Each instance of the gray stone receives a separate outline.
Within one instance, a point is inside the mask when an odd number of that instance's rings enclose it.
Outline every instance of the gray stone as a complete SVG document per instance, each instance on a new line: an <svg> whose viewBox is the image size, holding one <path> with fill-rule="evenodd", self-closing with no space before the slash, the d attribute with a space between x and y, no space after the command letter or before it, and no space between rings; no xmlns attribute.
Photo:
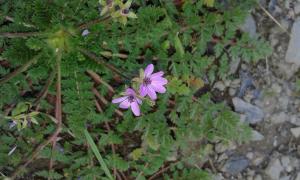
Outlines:
<svg viewBox="0 0 300 180"><path fill-rule="evenodd" d="M236 92L236 89L232 88L229 88L229 95L231 96L235 96Z"/></svg>
<svg viewBox="0 0 300 180"><path fill-rule="evenodd" d="M276 10L275 9L275 8L277 4L277 0L272 0L269 2L268 9L271 13Z"/></svg>
<svg viewBox="0 0 300 180"><path fill-rule="evenodd" d="M262 176L258 174L258 176L257 174L254 178L254 180L263 180Z"/></svg>
<svg viewBox="0 0 300 180"><path fill-rule="evenodd" d="M240 71L241 82L240 91L239 89L238 97L240 97L240 98L244 96L245 95L247 90L251 87L255 87L254 82L254 80L252 76L246 71L242 71L241 73Z"/></svg>
<svg viewBox="0 0 300 180"><path fill-rule="evenodd" d="M235 156L237 157L232 157L229 159L227 161L224 166L222 170L225 172L229 173L230 174L235 175L241 172L248 167L249 163L249 161L246 157L242 156Z"/></svg>
<svg viewBox="0 0 300 180"><path fill-rule="evenodd" d="M256 166L260 165L264 160L265 158L261 155L259 153L255 159L253 159L253 165Z"/></svg>
<svg viewBox="0 0 300 180"><path fill-rule="evenodd" d="M272 88L273 91L278 94L282 91L282 87L278 84L277 83L273 83L271 88Z"/></svg>
<svg viewBox="0 0 300 180"><path fill-rule="evenodd" d="M272 115L271 119L271 123L274 124L278 124L283 123L288 120L288 115L284 112L279 112L281 113L277 113L273 115Z"/></svg>
<svg viewBox="0 0 300 180"><path fill-rule="evenodd" d="M234 107L236 112L243 113L246 115L246 122L250 123L251 124L255 124L263 120L264 116L263 110L258 107L251 104L242 100L242 99L236 97L232 99Z"/></svg>
<svg viewBox="0 0 300 180"><path fill-rule="evenodd" d="M289 79L297 72L298 68L298 67L292 64L284 62L278 62L279 71L286 76L287 79Z"/></svg>
<svg viewBox="0 0 300 180"><path fill-rule="evenodd" d="M286 51L286 55L285 60L290 63L294 63L298 68L300 65L300 50L299 52L300 46L300 18L299 18L294 22L293 26L290 40L287 52Z"/></svg>
<svg viewBox="0 0 300 180"><path fill-rule="evenodd" d="M266 4L266 0L259 0L259 4L263 5L261 6L266 6L267 2Z"/></svg>
<svg viewBox="0 0 300 180"><path fill-rule="evenodd" d="M277 159L274 160L274 158L269 164L265 171L266 173L271 179L278 180L280 177L281 172L284 170L282 166L281 165L280 161Z"/></svg>
<svg viewBox="0 0 300 180"><path fill-rule="evenodd" d="M285 169L287 172L291 172L293 169L293 168L291 164L290 157L288 156L283 156L282 158L281 156L281 161L282 165Z"/></svg>
<svg viewBox="0 0 300 180"><path fill-rule="evenodd" d="M281 109L286 110L287 110L288 106L288 105L290 101L288 96L282 96L278 98L279 104Z"/></svg>
<svg viewBox="0 0 300 180"><path fill-rule="evenodd" d="M264 136L262 134L255 130L252 130L251 139L253 141L260 141L264 139Z"/></svg>
<svg viewBox="0 0 300 180"><path fill-rule="evenodd" d="M254 157L254 153L252 152L248 152L246 155L246 157L250 160L252 160Z"/></svg>
<svg viewBox="0 0 300 180"><path fill-rule="evenodd" d="M215 152L219 153L223 153L223 152L236 149L236 145L232 142L227 143L229 144L220 143L216 144L215 148Z"/></svg>
<svg viewBox="0 0 300 180"><path fill-rule="evenodd" d="M291 177L289 176L283 176L285 177L281 177L280 180L291 180Z"/></svg>
<svg viewBox="0 0 300 180"><path fill-rule="evenodd" d="M219 174L215 175L213 175L213 180L224 180L225 179L220 172Z"/></svg>
<svg viewBox="0 0 300 180"><path fill-rule="evenodd" d="M215 151L218 153L222 153L226 151L227 150L227 146L222 143L218 143L215 147Z"/></svg>
<svg viewBox="0 0 300 180"><path fill-rule="evenodd" d="M289 122L297 126L300 126L300 118L296 115L292 115L289 120L291 121Z"/></svg>
<svg viewBox="0 0 300 180"><path fill-rule="evenodd" d="M228 159L228 155L225 153L224 153L219 156L217 161L220 162L225 160Z"/></svg>
<svg viewBox="0 0 300 180"><path fill-rule="evenodd" d="M294 9L296 15L300 13L300 2L299 2L295 4Z"/></svg>
<svg viewBox="0 0 300 180"><path fill-rule="evenodd" d="M220 91L224 91L226 87L224 83L221 81L219 81L215 83L214 88L220 90Z"/></svg>
<svg viewBox="0 0 300 180"><path fill-rule="evenodd" d="M300 173L299 171L295 180L300 180Z"/></svg>
<svg viewBox="0 0 300 180"><path fill-rule="evenodd" d="M241 80L242 79L234 79L231 83L231 87L232 87L236 88L240 86Z"/></svg>
<svg viewBox="0 0 300 180"><path fill-rule="evenodd" d="M254 38L257 37L256 30L256 23L252 15L248 15L245 21L245 22L241 28L243 31L249 33L250 37Z"/></svg>
<svg viewBox="0 0 300 180"><path fill-rule="evenodd" d="M296 127L298 128L291 128L290 130L293 135L295 138L299 138L300 136L300 127Z"/></svg>
<svg viewBox="0 0 300 180"><path fill-rule="evenodd" d="M234 74L237 72L241 59L239 58L235 58L237 59L232 59L231 63L230 61L230 66L229 75Z"/></svg>

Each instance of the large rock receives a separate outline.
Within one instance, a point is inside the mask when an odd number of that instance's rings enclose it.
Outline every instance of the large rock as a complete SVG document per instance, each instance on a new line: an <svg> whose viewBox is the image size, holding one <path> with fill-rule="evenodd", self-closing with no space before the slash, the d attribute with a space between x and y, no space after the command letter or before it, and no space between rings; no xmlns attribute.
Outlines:
<svg viewBox="0 0 300 180"><path fill-rule="evenodd" d="M253 38L257 37L256 30L256 23L252 15L248 15L245 21L245 22L241 28L243 31L249 33L249 36Z"/></svg>
<svg viewBox="0 0 300 180"><path fill-rule="evenodd" d="M300 136L300 127L295 127L297 128L291 128L290 130L293 135L295 138L299 138Z"/></svg>
<svg viewBox="0 0 300 180"><path fill-rule="evenodd" d="M255 124L263 120L264 116L262 109L247 102L246 102L239 98L236 97L232 99L233 104L236 112L242 113L246 115L246 121L251 124Z"/></svg>
<svg viewBox="0 0 300 180"><path fill-rule="evenodd" d="M235 175L241 172L248 167L250 162L246 157L242 156L237 156L235 157L231 157L226 163L222 169L222 171L226 172L230 174Z"/></svg>
<svg viewBox="0 0 300 180"><path fill-rule="evenodd" d="M255 130L252 130L251 140L254 141L262 141L264 138L264 136L259 132Z"/></svg>
<svg viewBox="0 0 300 180"><path fill-rule="evenodd" d="M288 49L286 55L285 60L290 63L294 63L297 67L300 67L300 18L299 18L294 22L293 26L291 36L289 43Z"/></svg>
<svg viewBox="0 0 300 180"><path fill-rule="evenodd" d="M279 180L280 176L281 173L284 169L281 164L279 160L280 159L276 159L276 160L271 161L268 166L266 170L265 171L268 176L273 180Z"/></svg>

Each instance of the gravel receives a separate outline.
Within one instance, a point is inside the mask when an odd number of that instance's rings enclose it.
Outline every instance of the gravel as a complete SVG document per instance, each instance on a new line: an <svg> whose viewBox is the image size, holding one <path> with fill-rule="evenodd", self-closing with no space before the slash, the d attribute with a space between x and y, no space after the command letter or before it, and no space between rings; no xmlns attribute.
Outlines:
<svg viewBox="0 0 300 180"><path fill-rule="evenodd" d="M275 159L275 160L270 162L269 165L265 171L268 176L272 179L274 180L278 180L280 177L281 172L284 170L284 169L281 164L279 160L280 159Z"/></svg>
<svg viewBox="0 0 300 180"><path fill-rule="evenodd" d="M235 175L241 172L248 167L250 162L246 157L242 156L237 156L235 157L231 157L226 163L223 168L223 171L228 173L231 174Z"/></svg>
<svg viewBox="0 0 300 180"><path fill-rule="evenodd" d="M296 127L298 128L291 128L290 130L293 135L295 138L299 138L300 136L300 127Z"/></svg>
<svg viewBox="0 0 300 180"><path fill-rule="evenodd" d="M300 50L299 52L300 46L300 18L299 18L294 22L293 26L290 40L287 52L286 51L286 55L285 60L290 63L294 63L298 68L300 65Z"/></svg>
<svg viewBox="0 0 300 180"><path fill-rule="evenodd" d="M264 113L261 108L260 108L249 103L244 101L241 99L237 97L236 97L232 99L233 104L236 112L242 113L246 115L246 122L250 123L251 124L255 124L262 121L264 117Z"/></svg>

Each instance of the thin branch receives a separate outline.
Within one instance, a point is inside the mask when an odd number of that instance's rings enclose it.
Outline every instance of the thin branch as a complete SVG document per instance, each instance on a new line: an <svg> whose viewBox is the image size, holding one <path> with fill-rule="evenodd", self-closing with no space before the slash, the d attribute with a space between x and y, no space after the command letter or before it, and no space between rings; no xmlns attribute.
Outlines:
<svg viewBox="0 0 300 180"><path fill-rule="evenodd" d="M32 105L35 106L37 106L39 104L41 100L45 98L48 92L49 88L53 81L55 77L55 73L56 74L54 70L50 75L43 89L42 90L39 94L35 101L34 101Z"/></svg>
<svg viewBox="0 0 300 180"><path fill-rule="evenodd" d="M56 64L57 74L56 91L56 104L55 113L55 117L57 120L57 126L59 130L53 137L51 157L49 165L49 171L50 173L53 166L53 159L52 157L55 150L57 140L57 136L58 136L62 128L62 101L61 96L62 98L61 89L61 64L62 52L59 50L58 49L57 56Z"/></svg>
<svg viewBox="0 0 300 180"><path fill-rule="evenodd" d="M3 77L0 79L0 85L5 83L13 78L19 74L27 70L36 60L40 58L41 54L39 54L35 56L30 60L23 65L12 72L8 74L7 74Z"/></svg>
<svg viewBox="0 0 300 180"><path fill-rule="evenodd" d="M96 83L102 84L106 87L107 87L110 92L114 93L115 91L113 87L111 86L106 82L96 73L94 71L88 70L87 72L92 78Z"/></svg>
<svg viewBox="0 0 300 180"><path fill-rule="evenodd" d="M113 57L117 57L121 59L127 59L128 57L128 55L127 54L119 53L114 53L114 54L109 51L103 51L99 53L101 54L101 55L107 58ZM145 60L146 58L145 56L139 55L141 56L137 56L136 59L141 60ZM151 59L154 61L160 60L158 58L158 57L155 56Z"/></svg>
<svg viewBox="0 0 300 180"><path fill-rule="evenodd" d="M106 67L112 71L112 72L116 73L125 78L129 80L132 79L126 75L120 70L118 69L114 66L104 61L102 58L98 57L97 56L97 55L92 52L89 51L83 48L78 48L79 51L86 56L93 60L97 63Z"/></svg>
<svg viewBox="0 0 300 180"><path fill-rule="evenodd" d="M38 36L43 34L44 33L36 32L0 32L0 37L9 38L25 38L33 36Z"/></svg>
<svg viewBox="0 0 300 180"><path fill-rule="evenodd" d="M108 101L98 92L96 88L93 88L92 90L96 97L105 105L109 104L108 103ZM117 114L122 117L124 116L122 112L120 110L116 109L115 111L116 113Z"/></svg>
<svg viewBox="0 0 300 180"><path fill-rule="evenodd" d="M270 17L269 18L275 22L282 30L283 31L290 37L291 37L291 35L288 31L288 30L283 27L269 12L259 3L257 3L259 7L263 10L266 15Z"/></svg>
<svg viewBox="0 0 300 180"><path fill-rule="evenodd" d="M81 30L86 29L93 25L97 24L101 22L105 22L105 21L110 19L110 16L106 16L106 17L99 19L101 18L93 20L92 20L88 22L82 24L78 26L78 30L79 29Z"/></svg>
<svg viewBox="0 0 300 180"><path fill-rule="evenodd" d="M167 166L169 167L164 167L156 173L149 178L148 180L153 180L158 177L162 174L167 171L171 168L171 165Z"/></svg>
<svg viewBox="0 0 300 180"><path fill-rule="evenodd" d="M47 145L54 141L56 141L56 139L58 135L61 131L62 127L62 113L61 108L62 110L61 103L61 73L60 64L61 56L61 52L58 52L57 59L57 67L56 65L57 70L57 74L56 91L56 107L55 112L56 122L57 120L56 128L52 135L45 141L40 144L33 150L31 154L22 161L15 169L10 178L13 179L15 179L23 169L27 167L39 154Z"/></svg>
<svg viewBox="0 0 300 180"><path fill-rule="evenodd" d="M35 26L31 24L21 22L17 23L20 24L26 27L30 27L35 28ZM9 16L5 16L5 18L4 16L5 20L12 22L15 22L14 18L13 18Z"/></svg>

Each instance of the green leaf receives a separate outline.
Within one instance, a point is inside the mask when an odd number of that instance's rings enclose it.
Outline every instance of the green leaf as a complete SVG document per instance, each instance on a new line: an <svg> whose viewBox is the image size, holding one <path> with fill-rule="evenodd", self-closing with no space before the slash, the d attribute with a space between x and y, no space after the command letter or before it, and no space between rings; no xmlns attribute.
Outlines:
<svg viewBox="0 0 300 180"><path fill-rule="evenodd" d="M137 160L141 158L143 154L143 149L142 148L138 148L136 149L133 151L132 151L130 155L133 159L134 160L136 161Z"/></svg>
<svg viewBox="0 0 300 180"><path fill-rule="evenodd" d="M101 166L101 167L105 173L107 177L111 180L115 180L114 179L108 168L101 155L98 149L91 136L87 130L84 130L84 133L86 137L88 143L91 147L92 150L94 154L98 160Z"/></svg>
<svg viewBox="0 0 300 180"><path fill-rule="evenodd" d="M159 149L160 145L157 141L157 139L152 135L148 134L146 137L146 139L145 139L147 144L148 144L151 149L155 150L155 151Z"/></svg>
<svg viewBox="0 0 300 180"><path fill-rule="evenodd" d="M214 7L214 4L215 0L204 0L204 4L209 7Z"/></svg>
<svg viewBox="0 0 300 180"><path fill-rule="evenodd" d="M176 52L178 52L181 58L183 58L185 53L185 51L181 41L179 37L178 38L179 33L177 33L174 37L174 47L175 45Z"/></svg>
<svg viewBox="0 0 300 180"><path fill-rule="evenodd" d="M30 104L25 102L21 102L21 104L20 102L12 112L12 116L15 116L21 114L25 112L30 108Z"/></svg>

